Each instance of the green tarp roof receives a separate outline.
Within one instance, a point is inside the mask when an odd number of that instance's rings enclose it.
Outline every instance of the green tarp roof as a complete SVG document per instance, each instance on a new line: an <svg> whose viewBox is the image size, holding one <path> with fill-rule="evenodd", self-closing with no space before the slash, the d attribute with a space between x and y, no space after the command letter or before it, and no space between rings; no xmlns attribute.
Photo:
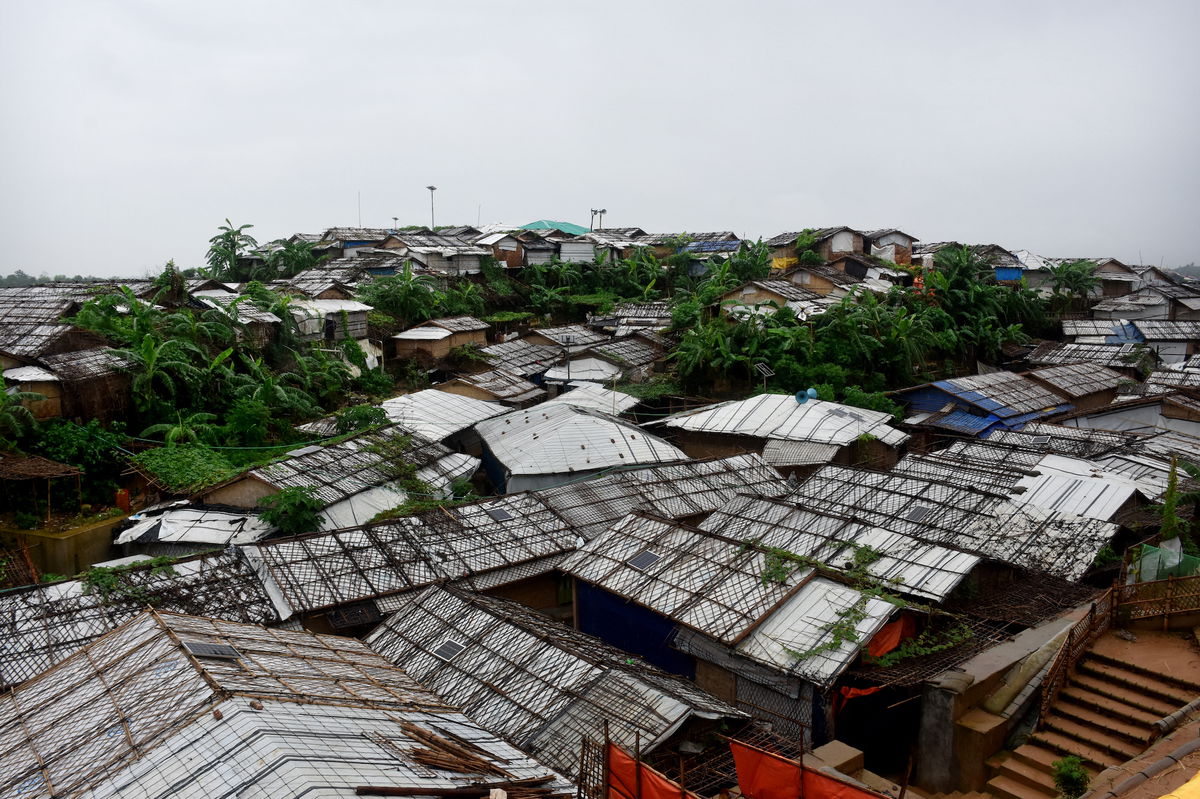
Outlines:
<svg viewBox="0 0 1200 799"><path fill-rule="evenodd" d="M531 230L546 230L550 229L557 230L574 235L581 235L589 232L587 228L571 223L542 219L522 225L522 229Z"/></svg>

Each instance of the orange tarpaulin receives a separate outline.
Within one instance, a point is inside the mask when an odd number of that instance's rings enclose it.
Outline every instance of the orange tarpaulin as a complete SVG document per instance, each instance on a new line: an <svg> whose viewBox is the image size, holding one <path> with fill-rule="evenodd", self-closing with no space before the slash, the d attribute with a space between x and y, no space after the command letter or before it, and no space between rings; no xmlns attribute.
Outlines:
<svg viewBox="0 0 1200 799"><path fill-rule="evenodd" d="M915 618L910 615L902 615L899 619L886 625L879 630L869 643L867 649L869 655L874 658L878 658L896 648L902 641L912 637L916 634L916 627Z"/></svg>
<svg viewBox="0 0 1200 799"><path fill-rule="evenodd" d="M608 799L698 799L695 795L685 790L680 786L645 764L637 761L614 743L609 743L607 751L608 769Z"/></svg>
<svg viewBox="0 0 1200 799"><path fill-rule="evenodd" d="M803 766L798 762L731 740L730 745L734 760L741 792L748 799L885 799L882 795L858 787L818 771Z"/></svg>

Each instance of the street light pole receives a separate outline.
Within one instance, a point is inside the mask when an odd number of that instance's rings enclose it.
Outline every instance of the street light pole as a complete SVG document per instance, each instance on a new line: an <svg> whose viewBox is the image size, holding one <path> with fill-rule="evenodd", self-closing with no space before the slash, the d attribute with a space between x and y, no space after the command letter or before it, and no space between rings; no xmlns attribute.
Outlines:
<svg viewBox="0 0 1200 799"><path fill-rule="evenodd" d="M430 193L431 213L431 227L430 225L431 232L436 226L434 208L434 193L437 189L437 187L433 185L426 186Z"/></svg>

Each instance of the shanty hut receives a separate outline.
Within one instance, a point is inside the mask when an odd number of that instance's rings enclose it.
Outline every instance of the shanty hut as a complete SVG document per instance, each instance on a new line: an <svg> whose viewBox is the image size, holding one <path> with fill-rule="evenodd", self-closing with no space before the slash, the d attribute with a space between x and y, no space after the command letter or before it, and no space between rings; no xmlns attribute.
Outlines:
<svg viewBox="0 0 1200 799"><path fill-rule="evenodd" d="M908 435L890 425L893 420L891 414L818 400L806 400L803 404L790 395L762 394L742 400L719 403L672 415L648 425L661 427L675 443L692 457L702 458L751 452L758 453L778 468L791 472L802 471L807 467L834 462L848 465L864 463L882 467L894 464Z"/></svg>
<svg viewBox="0 0 1200 799"><path fill-rule="evenodd" d="M539 376L564 354L561 347L555 345L535 344L524 337L491 345L482 349L482 353L494 367L528 378Z"/></svg>
<svg viewBox="0 0 1200 799"><path fill-rule="evenodd" d="M432 441L439 441L458 451L479 455L482 451L482 446L473 428L478 422L509 412L510 408L498 403L484 401L458 394L434 389L426 389L386 400L380 406L391 421Z"/></svg>
<svg viewBox="0 0 1200 799"><path fill-rule="evenodd" d="M290 306L291 311L297 322L302 340L309 341L324 340L328 342L340 341L346 339L362 340L367 338L367 315L372 310L371 306L352 300L338 300L306 299L293 301Z"/></svg>
<svg viewBox="0 0 1200 799"><path fill-rule="evenodd" d="M665 356L664 348L654 334L644 331L619 339L609 339L581 350L567 357L562 365L555 365L544 373L545 380L559 382L586 381L603 383L618 380L633 382L643 382L649 378L655 367Z"/></svg>
<svg viewBox="0 0 1200 799"><path fill-rule="evenodd" d="M1044 342L1027 355L1026 360L1032 365L1057 365L1079 363L1111 369L1131 378L1138 378L1150 371L1157 362L1157 355L1146 344L1124 343L1099 343L1095 344Z"/></svg>
<svg viewBox="0 0 1200 799"><path fill-rule="evenodd" d="M560 354L564 351L571 353L577 352L585 348L608 340L608 336L595 332L581 325L570 325L554 328L541 328L532 330L523 338L526 342L534 345L557 348Z"/></svg>
<svg viewBox="0 0 1200 799"><path fill-rule="evenodd" d="M665 672L625 652L514 602L436 585L419 594L365 638L367 645L445 700L459 706L465 715L560 773L578 780L582 739L609 740L629 750L638 747L643 755L671 748L683 740L699 741L723 725L736 725L748 715L705 693L687 680Z"/></svg>
<svg viewBox="0 0 1200 799"><path fill-rule="evenodd" d="M132 563L115 571L115 590L99 590L79 579L30 586L0 594L0 635L7 645L0 648L0 687L11 687L25 682L60 662L91 641L127 622L150 606L162 611L204 614L235 621L272 624L281 620L264 586L237 550L225 550L175 561L168 570L153 561Z"/></svg>
<svg viewBox="0 0 1200 799"><path fill-rule="evenodd" d="M455 275L478 274L481 270L481 259L492 254L492 249L442 232L416 231L412 232L393 232L380 246L385 249L393 249L404 258L434 273L444 275Z"/></svg>
<svg viewBox="0 0 1200 799"><path fill-rule="evenodd" d="M106 349L95 348L41 357L41 367L26 367L30 369L42 369L54 378L40 385L20 388L42 394L48 398L45 402L34 402L31 408L39 418L54 416L69 418L109 420L123 418L130 405L130 377L126 369L127 363ZM5 371L5 379L10 380L10 371ZM19 370L11 370L13 378Z"/></svg>
<svg viewBox="0 0 1200 799"><path fill-rule="evenodd" d="M394 335L396 357L411 357L419 353L438 359L447 357L452 351L462 346L473 345L481 348L487 345L486 331L490 328L489 324L469 315L431 320Z"/></svg>
<svg viewBox="0 0 1200 799"><path fill-rule="evenodd" d="M813 742L814 708L826 704L818 699L858 657L862 642L870 641L898 609L895 605L818 575L816 569L799 567L780 570L778 578L767 579L767 547L790 551L804 533L779 530L756 542L744 541L635 511L565 560L562 569L575 578L578 629L639 655L667 670L695 679L700 687L769 721L787 735ZM854 634L844 641L835 641L833 629L851 606L859 610L849 623Z"/></svg>
<svg viewBox="0 0 1200 799"><path fill-rule="evenodd" d="M881 229L865 232L863 236L870 255L897 264L912 264L912 248L917 242L918 238L896 229Z"/></svg>
<svg viewBox="0 0 1200 799"><path fill-rule="evenodd" d="M905 423L930 434L940 431L961 435L985 437L995 429L1020 429L1024 424L1069 410L1072 406L1060 395L1027 377L1008 372L997 372L939 381L897 391L893 395L908 406L910 414Z"/></svg>
<svg viewBox="0 0 1200 799"><path fill-rule="evenodd" d="M593 476L608 469L689 460L686 454L668 443L629 423L599 412L566 404L555 404L525 409L479 423L476 427L485 445L484 466L494 485L506 493L545 487Z"/></svg>
<svg viewBox="0 0 1200 799"><path fill-rule="evenodd" d="M640 398L619 391L606 389L597 384L584 381L574 381L565 385L563 391L555 397L542 403L542 406L553 404L567 404L599 411L618 417L639 404Z"/></svg>
<svg viewBox="0 0 1200 799"><path fill-rule="evenodd" d="M185 501L147 509L129 517L130 526L120 532L114 542L127 554L178 557L218 547L222 548L256 542L270 535L276 529L256 514L240 510L194 506Z"/></svg>
<svg viewBox="0 0 1200 799"><path fill-rule="evenodd" d="M839 253L865 253L865 235L860 232L843 226L782 233L769 239L765 242L770 251L772 269L786 269L798 264L798 257L796 246L797 239L804 234L812 235L815 239L813 249L827 262Z"/></svg>
<svg viewBox="0 0 1200 799"><path fill-rule="evenodd" d="M565 555L577 546L579 534L549 505L533 493L520 493L379 522L304 536L270 539L242 549L271 589L281 618L301 618L309 629L366 631L384 616L404 607L417 592L435 583L454 582L465 587L513 599L551 614L560 614L562 602L557 566Z"/></svg>
<svg viewBox="0 0 1200 799"><path fill-rule="evenodd" d="M434 389L445 392L483 401L496 402L510 407L519 408L527 407L546 397L546 391L518 374L497 368L473 374L459 376L435 385Z"/></svg>
<svg viewBox="0 0 1200 799"><path fill-rule="evenodd" d="M1057 393L1080 410L1106 405L1112 402L1121 387L1131 382L1128 377L1114 370L1101 366L1080 363L1046 367L1026 372L1025 376Z"/></svg>
<svg viewBox="0 0 1200 799"><path fill-rule="evenodd" d="M517 791L538 788L543 799L570 799L576 789L558 775L470 721L358 640L265 628L216 619L147 611L50 670L0 698L0 725L7 743L0 755L0 794L11 797L56 797L60 796L217 797L348 796L406 791L413 795L442 795L481 782Z"/></svg>
<svg viewBox="0 0 1200 799"><path fill-rule="evenodd" d="M395 425L360 434L330 446L311 445L290 452L285 458L247 472L202 492L203 502L249 509L260 506L263 500L289 487L304 488L314 493L324 505L321 515L323 530L366 523L382 512L397 507L407 500L412 487L406 484L410 475L439 496L448 496L452 482L470 477L478 466L478 460L416 435L401 427Z"/></svg>

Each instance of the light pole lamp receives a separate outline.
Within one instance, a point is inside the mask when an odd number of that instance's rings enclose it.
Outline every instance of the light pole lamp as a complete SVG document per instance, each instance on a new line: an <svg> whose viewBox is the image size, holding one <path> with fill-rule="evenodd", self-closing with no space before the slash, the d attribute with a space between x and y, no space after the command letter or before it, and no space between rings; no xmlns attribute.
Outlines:
<svg viewBox="0 0 1200 799"><path fill-rule="evenodd" d="M437 187L433 185L426 186L430 193L431 215L431 227L430 225L431 232L436 226L434 208L434 193L437 189Z"/></svg>

